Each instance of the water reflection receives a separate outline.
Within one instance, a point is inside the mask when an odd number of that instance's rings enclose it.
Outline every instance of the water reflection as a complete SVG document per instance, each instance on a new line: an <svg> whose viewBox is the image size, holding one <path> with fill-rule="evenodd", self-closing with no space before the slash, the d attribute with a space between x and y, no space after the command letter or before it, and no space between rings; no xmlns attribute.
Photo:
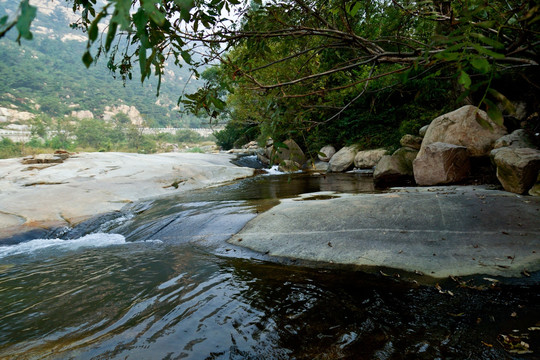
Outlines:
<svg viewBox="0 0 540 360"><path fill-rule="evenodd" d="M71 251L18 254L0 259L0 358L157 359L422 359L446 358L501 359L510 357L496 341L499 333L526 332L539 320L540 306L538 286L489 288L482 290L463 288L448 282L440 285L453 292L441 294L436 288L398 282L393 278L343 270L324 270L275 264L244 258L221 257L191 239L203 236L215 245L265 207L276 203L277 199L320 190L363 191L371 185L360 177L355 183L346 175L327 178L306 176L255 178L223 187L135 205L127 214L90 222L72 231L70 237L105 229L123 234L130 240L163 240L163 242L138 242L95 248L77 248ZM531 360L539 352L540 332L530 331Z"/></svg>
<svg viewBox="0 0 540 360"><path fill-rule="evenodd" d="M540 309L539 293L533 288L507 288L483 291L452 288L454 296L445 295L430 287L416 287L389 279L348 271L335 271L285 266L255 261L217 257L187 244L176 245L140 243L127 246L83 250L57 257L39 258L3 270L0 276L0 301L3 305L0 323L0 356L30 358L104 358L111 359L131 357L149 359L174 358L209 359L320 359L337 358L344 359L459 358L466 353L472 358L505 358L506 354L498 346L490 347L481 343L496 344L496 334L533 326ZM531 344L537 347L539 338L532 338Z"/></svg>

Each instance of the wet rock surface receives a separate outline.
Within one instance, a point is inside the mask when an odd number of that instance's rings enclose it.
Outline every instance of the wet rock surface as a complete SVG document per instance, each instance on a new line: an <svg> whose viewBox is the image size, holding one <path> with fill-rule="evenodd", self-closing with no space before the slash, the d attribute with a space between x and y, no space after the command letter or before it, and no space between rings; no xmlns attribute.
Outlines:
<svg viewBox="0 0 540 360"><path fill-rule="evenodd" d="M540 199L528 197L522 198L506 192L463 186L462 187L404 188L394 193L343 195L339 198L323 197L316 201L298 200L285 200L279 205L251 220L240 233L231 238L230 243L250 248L277 258L290 258L328 263L364 266L385 266L412 272L417 271L435 277L481 274L515 277L521 277L523 271L531 272L540 270Z"/></svg>
<svg viewBox="0 0 540 360"><path fill-rule="evenodd" d="M57 155L49 156L54 159L59 159L60 163L21 164L20 159L12 159L0 160L0 233L5 236L23 231L58 226L72 225L95 215L119 210L128 203L151 197L167 195L246 177L253 175L253 169L239 167L230 163L234 156L223 154L172 153L148 155L121 153L80 153L64 161Z"/></svg>

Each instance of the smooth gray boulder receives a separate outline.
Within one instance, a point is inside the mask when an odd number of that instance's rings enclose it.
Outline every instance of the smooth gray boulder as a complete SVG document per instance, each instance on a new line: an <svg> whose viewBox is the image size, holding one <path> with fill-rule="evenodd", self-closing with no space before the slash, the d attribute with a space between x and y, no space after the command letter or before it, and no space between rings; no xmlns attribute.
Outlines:
<svg viewBox="0 0 540 360"><path fill-rule="evenodd" d="M470 156L476 157L481 156L487 156L492 149L495 141L508 133L505 128L494 123L485 112L472 105L466 105L456 110L438 117L434 119L427 130L423 140L419 155L422 156L426 146L436 142L442 142L466 147L468 149ZM477 117L490 124L492 128L488 129L481 126Z"/></svg>
<svg viewBox="0 0 540 360"><path fill-rule="evenodd" d="M183 192L254 175L254 169L236 166L231 163L235 156L226 154L175 153L150 154L146 155L140 154L97 152L72 155L67 161L49 166L23 165L20 159L0 159L0 235L7 237L13 234L31 230L62 226L71 226L96 215L119 210L128 203L151 197L177 194Z"/></svg>
<svg viewBox="0 0 540 360"><path fill-rule="evenodd" d="M388 155L383 156L375 168L373 176L376 187L383 187L396 186L410 184L414 182L413 169L413 160L417 157L418 151L413 149L404 147L399 149L390 156Z"/></svg>
<svg viewBox="0 0 540 360"><path fill-rule="evenodd" d="M422 156L418 156L413 162L413 167L414 177L417 185L428 185L449 184L461 181L468 176L470 169L469 155L466 148L462 146L458 146L451 144L436 142L427 146Z"/></svg>
<svg viewBox="0 0 540 360"><path fill-rule="evenodd" d="M329 162L330 160L336 152L336 149L331 145L327 145L320 149L318 156L319 160L326 162ZM325 156L321 155L324 154Z"/></svg>
<svg viewBox="0 0 540 360"><path fill-rule="evenodd" d="M427 125L426 125L420 128L419 132L419 136L423 138L424 137L426 133L428 128L429 128L429 124Z"/></svg>
<svg viewBox="0 0 540 360"><path fill-rule="evenodd" d="M354 159L354 164L356 168L363 169L370 169L376 166L381 159L387 152L385 149L375 149L369 150L359 151L356 155Z"/></svg>
<svg viewBox="0 0 540 360"><path fill-rule="evenodd" d="M496 175L505 190L511 192L519 194L525 194L534 184L537 179L538 173L540 170L540 151L535 149L527 148L518 148L518 149L507 147L492 150L492 157L497 169Z"/></svg>
<svg viewBox="0 0 540 360"><path fill-rule="evenodd" d="M320 161L308 161L308 163L306 167L306 170L311 171L323 172L327 172L329 166L328 162Z"/></svg>
<svg viewBox="0 0 540 360"><path fill-rule="evenodd" d="M535 148L524 129L518 129L511 133L500 138L495 141L493 148L496 149L504 147L521 148Z"/></svg>
<svg viewBox="0 0 540 360"><path fill-rule="evenodd" d="M278 205L254 218L236 235L228 241L232 244L243 246L278 259L285 258L330 263L393 268L412 272L417 271L437 278L478 274L521 277L520 273L525 269L530 272L540 271L540 259L537 253L540 245L540 218L538 213L540 198L516 196L507 192L483 189L476 186L441 186L428 188L407 188L384 194L348 194L324 193L306 194L300 199L284 199Z"/></svg>
<svg viewBox="0 0 540 360"><path fill-rule="evenodd" d="M343 172L348 170L353 167L354 161L357 151L354 146L347 146L349 147L344 147L334 154L334 156L330 159L329 164L328 170L331 172Z"/></svg>
<svg viewBox="0 0 540 360"><path fill-rule="evenodd" d="M423 138L419 136L415 136L410 134L406 134L401 138L400 143L402 147L409 147L418 150L421 148L421 143L422 145Z"/></svg>

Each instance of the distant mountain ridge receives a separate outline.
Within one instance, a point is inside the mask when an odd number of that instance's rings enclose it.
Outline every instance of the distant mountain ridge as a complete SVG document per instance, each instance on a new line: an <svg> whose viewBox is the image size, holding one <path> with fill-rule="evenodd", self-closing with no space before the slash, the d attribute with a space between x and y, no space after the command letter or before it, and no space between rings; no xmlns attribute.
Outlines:
<svg viewBox="0 0 540 360"><path fill-rule="evenodd" d="M156 98L156 79L150 79L141 85L138 74L134 72L133 80L125 83L119 77L115 78L106 67L107 58L103 57L96 66L86 69L81 60L86 44L86 35L80 31L71 29L68 25L79 19L66 2L55 0L31 0L32 4L38 7L38 13L31 27L34 39L30 41L22 40L20 47L15 40L17 31L13 31L0 41L0 107L7 108L55 117L92 112L95 117L103 117L108 108L134 107L150 127L200 127L203 121L192 115L180 114L177 105L178 98L184 90L188 93L195 91L200 84L198 80L192 79L188 69L170 66L166 69L162 81L160 96ZM0 0L0 16L14 14L20 1Z"/></svg>

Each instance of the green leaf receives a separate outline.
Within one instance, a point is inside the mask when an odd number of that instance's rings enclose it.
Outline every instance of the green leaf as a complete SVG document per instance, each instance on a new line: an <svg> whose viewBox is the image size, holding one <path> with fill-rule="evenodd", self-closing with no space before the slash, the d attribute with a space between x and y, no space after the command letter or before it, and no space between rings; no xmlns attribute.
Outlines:
<svg viewBox="0 0 540 360"><path fill-rule="evenodd" d="M148 37L146 26L149 18L148 17L142 8L139 8L137 12L133 16L133 22L135 25L137 31L137 35L142 45L146 48L150 48L151 46Z"/></svg>
<svg viewBox="0 0 540 360"><path fill-rule="evenodd" d="M181 51L181 55L184 60L187 64L191 64L192 59L191 56L188 51Z"/></svg>
<svg viewBox="0 0 540 360"><path fill-rule="evenodd" d="M480 57L476 57L470 60L470 62L473 67L479 71L484 74L488 73L490 71L491 67L489 63L486 58Z"/></svg>
<svg viewBox="0 0 540 360"><path fill-rule="evenodd" d="M288 150L290 148L287 145L281 142L277 142L276 140L273 144L274 148L278 149L283 148Z"/></svg>
<svg viewBox="0 0 540 360"><path fill-rule="evenodd" d="M19 32L19 38L21 37L30 40L33 38L32 34L30 31L30 26L36 15L37 7L29 5L29 0L23 0L20 4L20 10L21 12L19 18L18 16L16 27Z"/></svg>
<svg viewBox="0 0 540 360"><path fill-rule="evenodd" d="M484 43L493 47L497 49L504 49L504 44L500 43L500 42L490 38L478 33L471 33L471 37L472 36L478 39Z"/></svg>
<svg viewBox="0 0 540 360"><path fill-rule="evenodd" d="M141 4L148 15L150 19L158 25L160 26L164 25L166 19L164 14L160 12L158 8L155 6L154 1L146 1Z"/></svg>
<svg viewBox="0 0 540 360"><path fill-rule="evenodd" d="M1 19L0 17L0 26L4 26L6 24L9 17L7 14L5 17L4 15Z"/></svg>
<svg viewBox="0 0 540 360"><path fill-rule="evenodd" d="M220 110L224 110L226 103L220 99L218 98L213 97L212 100L213 103L216 108Z"/></svg>
<svg viewBox="0 0 540 360"><path fill-rule="evenodd" d="M452 52L448 52L444 51L435 55L435 57L441 59L445 61L454 61L458 59L461 55L460 53Z"/></svg>
<svg viewBox="0 0 540 360"><path fill-rule="evenodd" d="M476 115L475 120L476 118L477 123L485 129L492 130L493 128L493 127L490 122L489 122L485 119L477 112Z"/></svg>
<svg viewBox="0 0 540 360"><path fill-rule="evenodd" d="M117 23L112 23L112 21L109 25L109 27L106 39L105 48L107 52L108 52L112 43L112 42L114 39L117 31L118 25Z"/></svg>
<svg viewBox="0 0 540 360"><path fill-rule="evenodd" d="M100 21L106 14L105 12L100 12L97 17L93 20L89 28L88 32L89 42L93 42L97 39L98 35L98 29L99 31L98 25Z"/></svg>
<svg viewBox="0 0 540 360"><path fill-rule="evenodd" d="M181 10L185 10L190 11L194 6L194 0L174 0L175 3Z"/></svg>
<svg viewBox="0 0 540 360"><path fill-rule="evenodd" d="M143 81L146 75L146 48L142 43L139 49L139 62L141 74L141 81Z"/></svg>
<svg viewBox="0 0 540 360"><path fill-rule="evenodd" d="M162 73L160 70L158 73L158 78L157 91L156 96L159 97L162 81Z"/></svg>
<svg viewBox="0 0 540 360"><path fill-rule="evenodd" d="M458 81L458 83L462 85L465 89L469 89L471 84L471 80L469 76L465 71L461 71Z"/></svg>
<svg viewBox="0 0 540 360"><path fill-rule="evenodd" d="M495 26L495 21L484 21L474 24L477 26L487 29L492 27Z"/></svg>
<svg viewBox="0 0 540 360"><path fill-rule="evenodd" d="M503 54L497 53L482 46L478 44L473 43L471 44L479 53L484 54L491 57L495 59L504 59L505 57Z"/></svg>
<svg viewBox="0 0 540 360"><path fill-rule="evenodd" d="M491 87L488 91L491 95L501 103L503 107L507 112L507 113L511 114L515 112L515 107L509 99L501 93L496 90L492 88Z"/></svg>
<svg viewBox="0 0 540 360"><path fill-rule="evenodd" d="M347 11L350 16L353 17L357 14L360 9L362 5L362 3L363 2L359 1L355 3L355 4L348 7L349 8L348 11Z"/></svg>
<svg viewBox="0 0 540 360"><path fill-rule="evenodd" d="M88 69L91 64L92 64L93 60L93 59L89 51L86 51L83 56L82 59L83 62Z"/></svg>
<svg viewBox="0 0 540 360"><path fill-rule="evenodd" d="M118 23L122 30L126 30L127 31L131 30L130 25L131 15L130 17L131 0L115 0L115 10L112 17L110 21Z"/></svg>
<svg viewBox="0 0 540 360"><path fill-rule="evenodd" d="M484 103L486 104L486 111L488 115L494 123L502 127L504 119L501 111L496 105L495 103L488 99L484 99Z"/></svg>

